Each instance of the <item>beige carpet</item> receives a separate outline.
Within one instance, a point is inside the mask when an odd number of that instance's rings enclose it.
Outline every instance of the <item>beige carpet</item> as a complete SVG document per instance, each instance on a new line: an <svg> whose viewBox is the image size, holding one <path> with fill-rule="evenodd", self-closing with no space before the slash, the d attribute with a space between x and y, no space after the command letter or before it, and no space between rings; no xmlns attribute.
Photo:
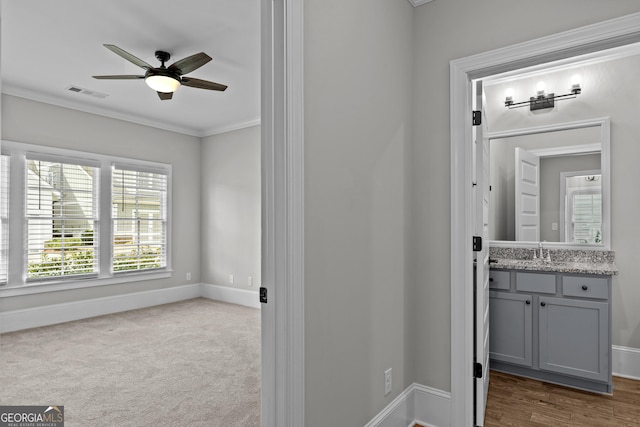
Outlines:
<svg viewBox="0 0 640 427"><path fill-rule="evenodd" d="M248 427L260 425L260 310L198 298L192 300L57 325L4 334L0 338L0 405L64 405L66 426L168 426Z"/></svg>

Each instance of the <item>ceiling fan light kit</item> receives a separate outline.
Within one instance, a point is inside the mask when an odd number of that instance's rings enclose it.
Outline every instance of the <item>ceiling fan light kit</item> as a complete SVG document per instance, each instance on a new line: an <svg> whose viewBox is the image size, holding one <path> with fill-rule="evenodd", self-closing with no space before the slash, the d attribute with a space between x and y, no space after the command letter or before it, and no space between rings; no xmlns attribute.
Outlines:
<svg viewBox="0 0 640 427"><path fill-rule="evenodd" d="M195 70L209 62L212 58L203 52L195 54L177 61L167 68L164 63L170 59L170 53L163 51L156 51L155 56L161 63L161 67L155 67L114 45L108 44L103 45L113 52L132 63L146 70L145 75L112 75L92 76L97 79L111 79L115 80L136 79L145 79L146 84L151 88L157 92L160 99L165 100L171 99L174 92L182 85L202 89L220 91L226 90L227 86L225 85L200 79L188 77L183 77L183 75Z"/></svg>
<svg viewBox="0 0 640 427"><path fill-rule="evenodd" d="M180 81L172 77L158 74L150 75L145 77L145 81L149 87L158 92L167 93L171 93L176 91L181 85Z"/></svg>

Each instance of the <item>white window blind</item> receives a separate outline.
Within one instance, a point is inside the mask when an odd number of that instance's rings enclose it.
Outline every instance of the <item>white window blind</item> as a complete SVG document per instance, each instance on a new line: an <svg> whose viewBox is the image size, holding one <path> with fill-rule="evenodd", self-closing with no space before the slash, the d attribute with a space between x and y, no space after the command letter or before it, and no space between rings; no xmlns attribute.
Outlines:
<svg viewBox="0 0 640 427"><path fill-rule="evenodd" d="M114 165L112 171L112 209L113 231L113 268L114 272L163 268L167 267L167 202L168 176L164 173L154 172Z"/></svg>
<svg viewBox="0 0 640 427"><path fill-rule="evenodd" d="M87 165L46 160L28 156L26 167L26 208L27 279L53 278L60 276L85 275L98 275L98 234L97 180L99 168Z"/></svg>
<svg viewBox="0 0 640 427"><path fill-rule="evenodd" d="M601 243L602 239L601 232L602 216L601 207L602 205L600 192L577 191L572 194L572 208L573 216L572 221L574 242L587 243Z"/></svg>
<svg viewBox="0 0 640 427"><path fill-rule="evenodd" d="M8 264L8 219L9 179L9 156L3 155L0 158L0 284L7 284Z"/></svg>

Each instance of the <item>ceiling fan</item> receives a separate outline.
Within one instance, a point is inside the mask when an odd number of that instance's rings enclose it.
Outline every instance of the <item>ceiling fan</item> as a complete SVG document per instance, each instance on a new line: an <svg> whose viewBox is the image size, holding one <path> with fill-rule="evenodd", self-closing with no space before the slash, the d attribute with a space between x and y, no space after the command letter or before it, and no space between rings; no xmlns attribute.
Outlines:
<svg viewBox="0 0 640 427"><path fill-rule="evenodd" d="M202 89L221 91L226 90L227 86L222 84L195 78L183 76L197 69L213 59L203 52L192 55L175 62L166 68L164 63L170 59L170 53L163 51L156 51L155 56L161 63L161 67L155 67L120 48L111 44L104 44L105 47L130 62L146 70L145 75L110 75L92 76L97 79L111 79L115 80L138 79L144 79L148 86L156 91L161 100L168 100L172 98L173 93L182 85Z"/></svg>

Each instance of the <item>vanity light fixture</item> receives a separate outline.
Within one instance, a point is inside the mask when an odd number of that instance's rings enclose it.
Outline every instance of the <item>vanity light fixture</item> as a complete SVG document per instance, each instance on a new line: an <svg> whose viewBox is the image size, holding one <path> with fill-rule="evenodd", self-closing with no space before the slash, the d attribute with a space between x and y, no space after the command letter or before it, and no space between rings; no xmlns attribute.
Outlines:
<svg viewBox="0 0 640 427"><path fill-rule="evenodd" d="M505 96L505 107L510 108L508 109L523 107L528 105L531 111L542 109L553 108L555 104L555 100L572 99L577 97L577 95L581 93L581 80L579 75L574 75L571 80L571 88L569 93L558 95L551 93L547 95L545 91L545 85L543 81L538 82L536 89L536 96L532 96L528 101L514 102L513 97L513 89L507 89Z"/></svg>

